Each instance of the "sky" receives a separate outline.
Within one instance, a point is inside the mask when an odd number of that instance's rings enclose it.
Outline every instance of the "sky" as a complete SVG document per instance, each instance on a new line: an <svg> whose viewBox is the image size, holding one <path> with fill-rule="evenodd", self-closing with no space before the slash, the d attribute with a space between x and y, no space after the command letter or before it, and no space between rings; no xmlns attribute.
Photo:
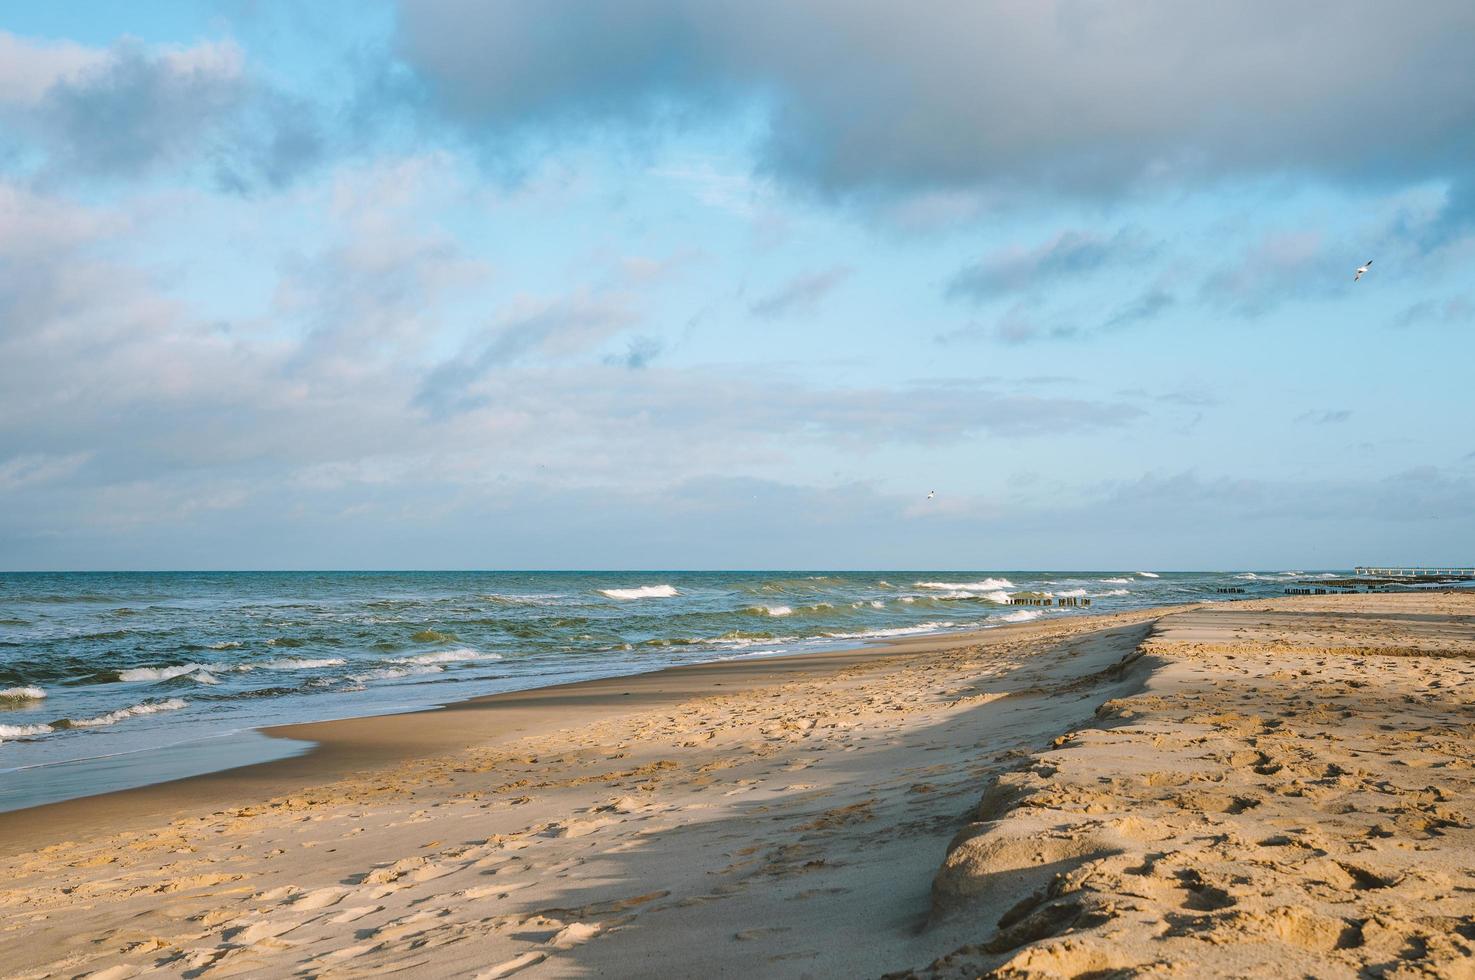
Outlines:
<svg viewBox="0 0 1475 980"><path fill-rule="evenodd" d="M0 6L0 569L624 568L1293 569L1475 561L1475 10L1467 1L1225 4L832 0L661 1L20 2Z"/></svg>

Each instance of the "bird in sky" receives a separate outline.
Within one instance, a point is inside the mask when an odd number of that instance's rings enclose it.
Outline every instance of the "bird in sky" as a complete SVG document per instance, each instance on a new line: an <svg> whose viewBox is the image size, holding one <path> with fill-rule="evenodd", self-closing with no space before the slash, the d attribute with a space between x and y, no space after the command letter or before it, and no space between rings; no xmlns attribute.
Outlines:
<svg viewBox="0 0 1475 980"><path fill-rule="evenodd" d="M931 490L928 494L926 500L930 500L934 499L936 492L935 490Z"/></svg>
<svg viewBox="0 0 1475 980"><path fill-rule="evenodd" d="M1373 260L1367 260L1361 267L1357 268L1354 278L1354 282L1359 281L1370 269Z"/></svg>

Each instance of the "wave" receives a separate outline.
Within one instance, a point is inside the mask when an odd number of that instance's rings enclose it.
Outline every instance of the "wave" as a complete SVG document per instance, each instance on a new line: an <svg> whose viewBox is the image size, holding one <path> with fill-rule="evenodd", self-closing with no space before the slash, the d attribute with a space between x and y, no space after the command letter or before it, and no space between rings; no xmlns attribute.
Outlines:
<svg viewBox="0 0 1475 980"><path fill-rule="evenodd" d="M557 604L557 601L569 598L565 593L543 593L509 594L491 593L480 596L483 600L509 605L535 605L540 606Z"/></svg>
<svg viewBox="0 0 1475 980"><path fill-rule="evenodd" d="M1001 615L999 619L1004 622L1026 622L1040 617L1044 614L1042 610L1020 610L1013 612Z"/></svg>
<svg viewBox="0 0 1475 980"><path fill-rule="evenodd" d="M1128 578L1107 578L1100 581L1104 584L1129 584L1133 581Z"/></svg>
<svg viewBox="0 0 1475 980"><path fill-rule="evenodd" d="M651 585L625 589L601 589L595 590L610 598L624 600L647 598L667 598L674 597L679 594L675 587L668 584Z"/></svg>
<svg viewBox="0 0 1475 980"><path fill-rule="evenodd" d="M916 582L914 587L939 590L964 591L990 591L1014 588L1014 584L1009 580L1001 578L987 578L981 581L961 583L947 582Z"/></svg>
<svg viewBox="0 0 1475 980"><path fill-rule="evenodd" d="M151 667L131 668L119 671L116 678L121 682L154 682L166 680L192 673L207 673L212 669L211 665L193 663L189 664L160 667Z"/></svg>
<svg viewBox="0 0 1475 980"><path fill-rule="evenodd" d="M38 725L0 725L0 742L10 739L15 739L47 734L55 731L51 725L42 724Z"/></svg>
<svg viewBox="0 0 1475 980"><path fill-rule="evenodd" d="M781 617L791 615L794 611L792 607L785 605L776 605L774 606L763 606L755 607L753 611L762 613L772 617Z"/></svg>
<svg viewBox="0 0 1475 980"><path fill-rule="evenodd" d="M56 724L62 727L77 728L106 727L133 717L181 709L187 706L188 702L177 697L163 701L142 703L114 711L104 715L86 719L66 719Z"/></svg>
<svg viewBox="0 0 1475 980"><path fill-rule="evenodd" d="M443 673L444 668L440 666L431 664L418 664L399 667L381 668L350 675L349 679L358 682L383 679L396 679L404 677Z"/></svg>
<svg viewBox="0 0 1475 980"><path fill-rule="evenodd" d="M1114 589L1103 592L1094 594L1097 597L1110 597L1130 595L1130 590L1124 589Z"/></svg>
<svg viewBox="0 0 1475 980"><path fill-rule="evenodd" d="M235 649L240 648L243 644L239 641L224 641L210 644L207 647L214 650Z"/></svg>
<svg viewBox="0 0 1475 980"><path fill-rule="evenodd" d="M500 655L493 653L484 653L467 648L452 650L400 658L391 659L389 663L412 665L428 665L486 660L497 660L501 659Z"/></svg>
<svg viewBox="0 0 1475 980"><path fill-rule="evenodd" d="M0 690L0 702L18 702L44 699L48 694L42 689L32 686L22 686Z"/></svg>
<svg viewBox="0 0 1475 980"><path fill-rule="evenodd" d="M1140 571L1136 573L1140 577L1155 579L1161 577L1156 573Z"/></svg>
<svg viewBox="0 0 1475 980"><path fill-rule="evenodd" d="M854 632L837 633L833 632L820 633L821 637L836 639L858 639L881 638L894 636L913 635L935 632L941 630L955 628L961 624L951 622L937 622L915 626L884 628Z"/></svg>
<svg viewBox="0 0 1475 980"><path fill-rule="evenodd" d="M254 669L288 670L317 669L344 665L347 661L342 658L322 658L318 659L296 658L286 658L267 662L257 665L242 665L235 669L244 671Z"/></svg>

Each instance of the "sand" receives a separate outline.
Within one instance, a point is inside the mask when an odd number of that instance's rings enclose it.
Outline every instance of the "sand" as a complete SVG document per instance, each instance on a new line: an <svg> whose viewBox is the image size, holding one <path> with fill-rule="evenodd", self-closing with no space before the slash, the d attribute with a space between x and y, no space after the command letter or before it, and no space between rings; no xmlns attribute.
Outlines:
<svg viewBox="0 0 1475 980"><path fill-rule="evenodd" d="M1475 791L1469 759L1475 720L1475 595L1315 596L1029 623L962 637L833 654L709 665L465 702L442 711L287 728L279 733L320 742L307 757L0 816L0 975L354 976L397 971L413 976L1108 976L1475 976Z"/></svg>

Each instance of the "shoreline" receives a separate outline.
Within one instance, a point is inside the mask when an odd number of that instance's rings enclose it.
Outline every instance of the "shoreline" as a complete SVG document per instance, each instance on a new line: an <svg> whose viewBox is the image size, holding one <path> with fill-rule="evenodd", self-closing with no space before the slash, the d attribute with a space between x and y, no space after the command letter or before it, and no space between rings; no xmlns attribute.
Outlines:
<svg viewBox="0 0 1475 980"><path fill-rule="evenodd" d="M204 803L219 808L294 791L351 773L457 749L477 741L534 734L547 724L537 716L557 705L584 716L620 713L619 698L632 697L628 710L648 709L654 701L691 697L705 681L747 689L789 674L838 672L858 663L949 649L999 635L1014 635L1120 616L1155 617L1196 604L1183 604L1122 611L1093 611L1060 619L1042 618L990 627L896 637L868 645L759 657L723 659L472 697L399 712L246 729L236 734L306 742L310 747L289 756L0 812L0 858L86 832L96 805L106 800L113 829L122 829L185 805ZM487 709L506 714L505 725L480 715ZM451 724L420 724L432 717Z"/></svg>
<svg viewBox="0 0 1475 980"><path fill-rule="evenodd" d="M1475 691L1475 593L1254 598L1031 623L955 638L912 639L882 648L701 665L467 701L436 711L273 730L322 740L320 752L279 763L0 816L0 840L23 821L33 846L0 857L0 974L33 977L462 975L483 978L605 976L879 976L949 980L1149 973L1168 977L1459 976L1475 974L1475 766L1469 761Z"/></svg>

